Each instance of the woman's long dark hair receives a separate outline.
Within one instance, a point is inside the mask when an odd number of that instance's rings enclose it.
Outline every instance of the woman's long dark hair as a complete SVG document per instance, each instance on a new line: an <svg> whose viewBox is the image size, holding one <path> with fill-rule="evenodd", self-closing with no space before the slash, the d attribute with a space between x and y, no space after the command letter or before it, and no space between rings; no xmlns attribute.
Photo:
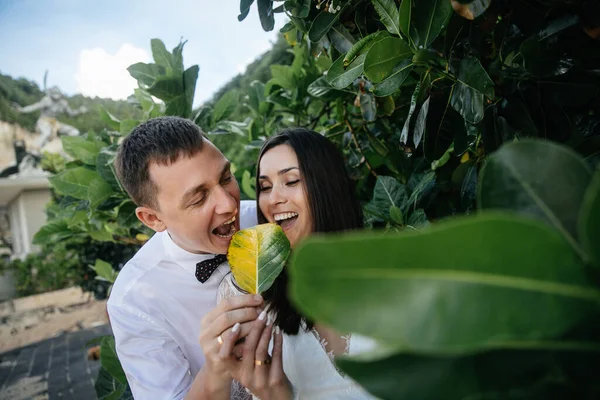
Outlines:
<svg viewBox="0 0 600 400"><path fill-rule="evenodd" d="M258 200L260 195L260 184L258 180L260 173L260 163L264 154L271 149L280 145L289 145L296 154L308 202L308 207L313 221L314 233L337 232L358 229L362 227L362 210L354 191L354 186L345 169L343 157L332 142L323 136L313 131L302 128L290 128L283 131L267 140L263 146L258 157L256 190ZM297 334L302 322L306 322L306 328L310 330L314 324L297 312L291 304L288 298L288 276L285 268L269 290L262 294L270 309L275 311L276 315L275 324L288 334ZM257 206L258 220L260 224L268 221Z"/></svg>

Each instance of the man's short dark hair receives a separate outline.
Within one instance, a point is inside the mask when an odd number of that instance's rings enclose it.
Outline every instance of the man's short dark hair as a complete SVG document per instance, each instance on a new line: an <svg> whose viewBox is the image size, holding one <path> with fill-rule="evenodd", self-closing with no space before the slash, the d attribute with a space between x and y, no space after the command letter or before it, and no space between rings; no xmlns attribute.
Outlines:
<svg viewBox="0 0 600 400"><path fill-rule="evenodd" d="M149 165L153 162L163 165L169 165L175 162L181 156L191 157L202 150L204 137L200 128L191 121L180 117L157 117L144 122L132 130L120 145L115 162L117 177L128 194L138 206L147 206L158 208L156 197L158 190L155 183L151 181L149 174Z"/></svg>

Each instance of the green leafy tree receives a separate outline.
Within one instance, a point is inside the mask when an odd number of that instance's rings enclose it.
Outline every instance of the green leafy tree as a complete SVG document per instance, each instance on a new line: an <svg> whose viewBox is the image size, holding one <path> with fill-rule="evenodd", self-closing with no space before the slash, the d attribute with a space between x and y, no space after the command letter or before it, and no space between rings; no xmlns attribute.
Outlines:
<svg viewBox="0 0 600 400"><path fill-rule="evenodd" d="M302 78L286 67L265 86L264 98L282 118L275 120L274 131L289 124L312 127L327 136L342 149L365 205L368 225L387 227L388 233L363 233L347 237L311 238L295 252L291 267L292 299L306 315L342 330L376 337L380 347L370 355L336 361L339 367L379 398L457 399L476 398L595 398L600 390L592 372L600 366L598 256L600 202L600 172L593 173L599 161L599 45L592 32L600 25L597 2L371 0L342 2L289 0L275 8L276 2L256 2L264 29L272 29L274 16L280 11L291 20L282 30L310 53L303 66L329 58L326 73L313 79L302 98ZM253 2L240 1L242 20ZM320 100L319 113L307 111Z"/></svg>

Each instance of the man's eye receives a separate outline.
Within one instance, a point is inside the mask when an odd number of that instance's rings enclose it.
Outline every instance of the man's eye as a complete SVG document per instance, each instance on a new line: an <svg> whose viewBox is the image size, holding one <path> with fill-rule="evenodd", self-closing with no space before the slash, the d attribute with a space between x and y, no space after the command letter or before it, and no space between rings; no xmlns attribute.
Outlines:
<svg viewBox="0 0 600 400"><path fill-rule="evenodd" d="M204 201L205 197L202 197L202 198L198 200L191 204L190 203L190 207L191 205L192 207L201 205Z"/></svg>
<svg viewBox="0 0 600 400"><path fill-rule="evenodd" d="M232 181L232 177L231 175L222 179L222 184L227 184L231 182Z"/></svg>

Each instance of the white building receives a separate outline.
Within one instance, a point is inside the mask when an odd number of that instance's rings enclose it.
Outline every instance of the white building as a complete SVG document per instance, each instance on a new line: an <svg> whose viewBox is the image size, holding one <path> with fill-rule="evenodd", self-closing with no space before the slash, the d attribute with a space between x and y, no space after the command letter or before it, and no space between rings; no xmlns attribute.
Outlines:
<svg viewBox="0 0 600 400"><path fill-rule="evenodd" d="M40 250L37 246L33 245L33 237L36 233L46 222L45 206L51 201L50 185L46 176L27 176L16 178L0 178L0 208L5 209L8 216L12 239L13 248L12 257L24 258L27 254Z"/></svg>
<svg viewBox="0 0 600 400"><path fill-rule="evenodd" d="M36 233L46 222L45 208L51 198L50 185L47 178L42 176L32 176L34 177L6 178L0 178L0 212L7 213L13 250L10 258L24 258L28 254L39 250L39 247L33 244L33 238ZM11 299L16 295L15 279L13 271L0 271L0 301ZM1 249L6 255L7 249Z"/></svg>

